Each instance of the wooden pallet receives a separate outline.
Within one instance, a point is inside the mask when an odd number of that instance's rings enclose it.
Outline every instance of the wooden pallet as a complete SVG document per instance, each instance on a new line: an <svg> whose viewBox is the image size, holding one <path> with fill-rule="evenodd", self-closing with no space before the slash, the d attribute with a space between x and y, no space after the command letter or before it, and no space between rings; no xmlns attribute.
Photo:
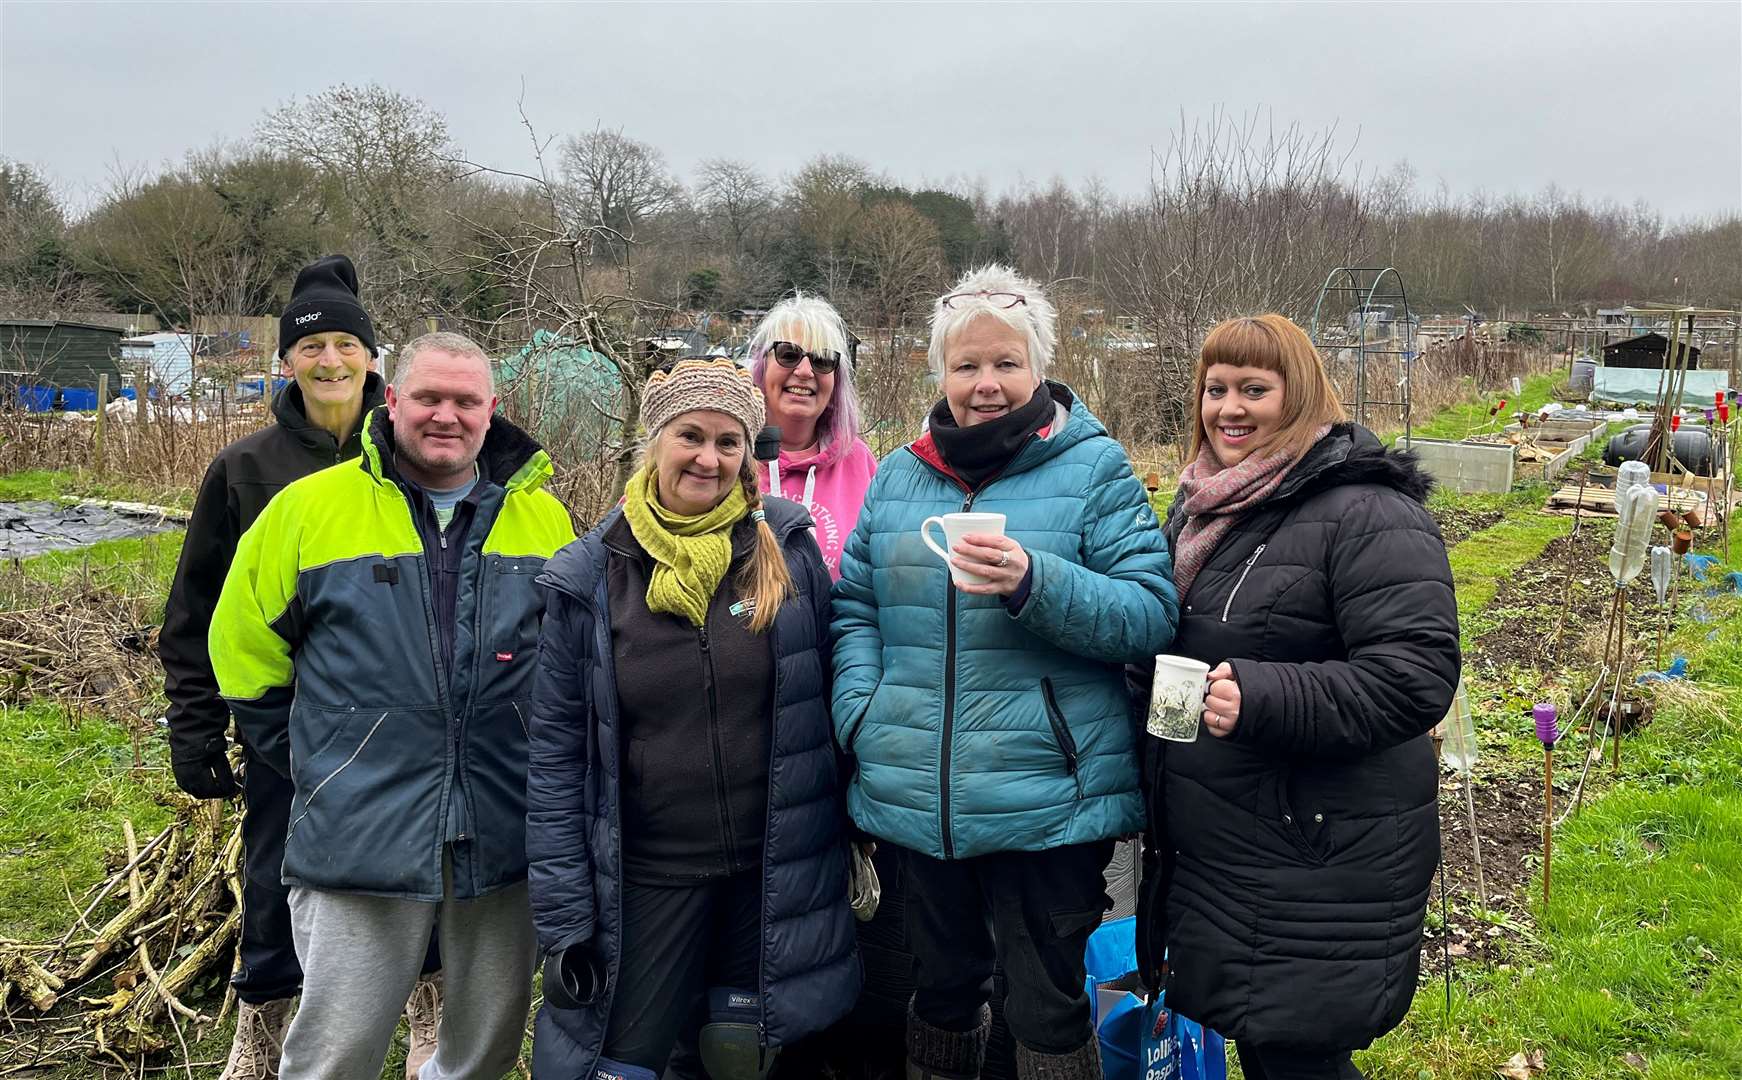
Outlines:
<svg viewBox="0 0 1742 1080"><path fill-rule="evenodd" d="M1594 476L1592 482L1584 486L1582 500L1578 483L1565 484L1550 495L1544 507L1544 512L1568 515L1580 513L1596 516L1616 516L1613 486L1601 485ZM1659 509L1670 509L1679 512L1697 508L1708 523L1715 521L1725 507L1720 484L1725 478L1713 478L1710 500L1703 482L1705 478L1701 478L1701 487L1694 488L1673 484L1667 485L1667 500L1660 500ZM1737 505L1738 496L1733 491L1730 504ZM1654 483L1664 483L1659 474L1654 474Z"/></svg>

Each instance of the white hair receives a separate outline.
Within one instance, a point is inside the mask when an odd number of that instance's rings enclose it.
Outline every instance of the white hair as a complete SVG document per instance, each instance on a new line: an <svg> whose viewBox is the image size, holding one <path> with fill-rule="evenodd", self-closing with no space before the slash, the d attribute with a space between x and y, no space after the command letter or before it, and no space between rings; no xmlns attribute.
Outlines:
<svg viewBox="0 0 1742 1080"><path fill-rule="evenodd" d="M829 302L817 296L807 295L801 292L774 305L751 333L748 343L749 352L754 356L765 351L775 340L790 340L812 351L831 350L845 358L849 352L847 331L841 315Z"/></svg>
<svg viewBox="0 0 1742 1080"><path fill-rule="evenodd" d="M959 297L945 307L943 296L935 303L930 323L928 362L931 370L942 379L945 371L945 350L950 338L975 319L990 316L1021 332L1026 339L1029 362L1037 381L1044 379L1056 346L1056 311L1038 283L1005 265L994 263L974 268L964 274L946 296L964 293L1010 293L1024 297L1024 302L1006 308L995 305L983 297Z"/></svg>
<svg viewBox="0 0 1742 1080"><path fill-rule="evenodd" d="M437 331L422 335L414 339L396 353L391 384L397 389L402 388L414 366L415 359L424 352L437 351L480 360L490 382L492 394L495 388L493 364L484 349L471 339L461 334L448 331Z"/></svg>

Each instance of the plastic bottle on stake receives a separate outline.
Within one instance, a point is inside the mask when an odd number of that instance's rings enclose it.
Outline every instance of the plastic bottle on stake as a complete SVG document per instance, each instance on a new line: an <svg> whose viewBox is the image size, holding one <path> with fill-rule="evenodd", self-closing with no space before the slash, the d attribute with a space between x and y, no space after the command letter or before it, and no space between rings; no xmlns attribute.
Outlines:
<svg viewBox="0 0 1742 1080"><path fill-rule="evenodd" d="M1669 547L1660 545L1650 548L1650 570L1651 580L1658 603L1662 605L1666 603L1674 565L1673 553Z"/></svg>
<svg viewBox="0 0 1742 1080"><path fill-rule="evenodd" d="M1625 493L1621 507L1621 517L1609 557L1609 568L1618 586L1626 586L1637 578L1645 566L1648 544L1656 510L1657 492L1649 486L1635 485Z"/></svg>
<svg viewBox="0 0 1742 1080"><path fill-rule="evenodd" d="M1443 762L1461 773L1468 774L1473 768L1477 758L1476 734L1464 682L1461 675L1454 697L1442 724L1443 741L1441 750Z"/></svg>
<svg viewBox="0 0 1742 1080"><path fill-rule="evenodd" d="M1614 499L1617 513L1620 519L1618 526L1625 523L1627 511L1625 497L1630 488L1640 485L1649 485L1650 469L1643 461L1624 461L1619 468L1615 484Z"/></svg>

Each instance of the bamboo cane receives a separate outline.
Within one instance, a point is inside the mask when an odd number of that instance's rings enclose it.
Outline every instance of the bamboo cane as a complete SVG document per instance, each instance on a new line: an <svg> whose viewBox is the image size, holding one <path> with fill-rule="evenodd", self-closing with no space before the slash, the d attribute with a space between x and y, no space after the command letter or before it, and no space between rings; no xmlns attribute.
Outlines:
<svg viewBox="0 0 1742 1080"><path fill-rule="evenodd" d="M1553 783L1553 772L1554 752L1551 744L1545 748L1545 804L1543 824L1543 903L1545 911L1550 901L1550 882L1552 862Z"/></svg>

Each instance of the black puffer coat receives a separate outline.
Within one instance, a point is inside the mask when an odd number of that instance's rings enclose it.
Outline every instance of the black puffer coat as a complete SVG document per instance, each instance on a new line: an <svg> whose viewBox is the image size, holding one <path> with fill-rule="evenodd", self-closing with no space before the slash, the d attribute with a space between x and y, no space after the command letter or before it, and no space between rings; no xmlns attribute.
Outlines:
<svg viewBox="0 0 1742 1080"><path fill-rule="evenodd" d="M1459 634L1450 570L1439 529L1421 504L1432 482L1407 455L1388 453L1366 428L1340 424L1310 450L1270 501L1235 524L1182 598L1180 630L1172 651L1214 665L1230 660L1243 700L1234 735L1177 744L1144 737L1149 841L1138 951L1147 971L1155 971L1168 948L1168 1004L1233 1039L1327 1053L1361 1048L1402 1020L1414 994L1425 905L1439 850L1436 765L1427 733L1448 708L1460 671ZM1177 504L1166 525L1171 543L1185 524Z"/></svg>

